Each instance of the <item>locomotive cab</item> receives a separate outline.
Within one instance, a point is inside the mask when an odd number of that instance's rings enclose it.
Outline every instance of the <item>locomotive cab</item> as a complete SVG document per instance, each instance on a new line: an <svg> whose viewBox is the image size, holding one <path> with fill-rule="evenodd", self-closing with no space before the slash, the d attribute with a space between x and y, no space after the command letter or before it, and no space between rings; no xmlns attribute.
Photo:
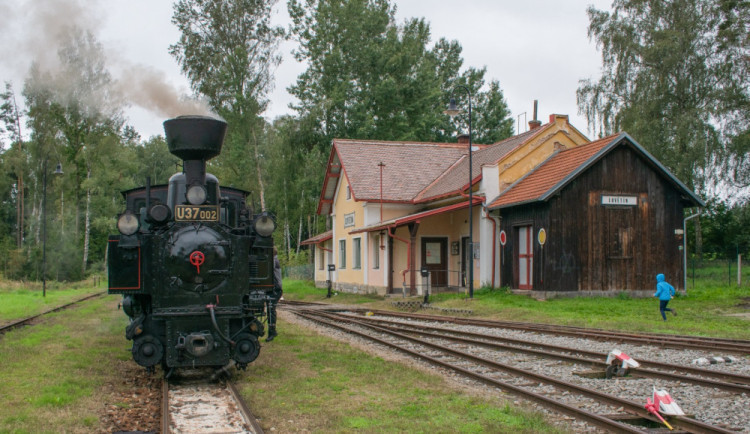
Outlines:
<svg viewBox="0 0 750 434"><path fill-rule="evenodd" d="M222 121L206 117L188 116L168 120L164 123L168 148L171 153L183 159L183 171L172 176L167 186L142 187L124 192L128 208L118 219L119 236L111 236L108 254L109 292L123 294L123 308L131 320L126 330L126 338L133 341L132 353L136 362L150 369L161 361L164 368L207 366L223 366L233 359L241 368L256 358L260 349L258 338L264 334L264 305L272 299L273 273L272 234L275 228L273 217L265 212L253 217L246 205L247 191L220 186L218 178L206 171L206 161L219 154L227 125Z"/></svg>

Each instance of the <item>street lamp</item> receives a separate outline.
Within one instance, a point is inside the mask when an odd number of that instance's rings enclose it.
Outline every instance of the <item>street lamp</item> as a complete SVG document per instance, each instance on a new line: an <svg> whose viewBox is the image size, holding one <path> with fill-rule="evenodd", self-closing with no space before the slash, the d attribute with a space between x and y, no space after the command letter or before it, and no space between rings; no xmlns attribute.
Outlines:
<svg viewBox="0 0 750 434"><path fill-rule="evenodd" d="M45 159L43 167L43 239L43 268L42 272L43 286L43 297L46 297L46 242L47 238L46 227L47 220L46 205L47 181L47 160ZM59 161L54 172L55 175L63 175L62 167Z"/></svg>
<svg viewBox="0 0 750 434"><path fill-rule="evenodd" d="M473 273L474 269L473 262L473 208L472 185L473 176L472 169L472 114L471 91L466 85L456 85L453 94L459 89L465 91L468 99L469 111L468 109L469 123L469 147L468 151L469 159L469 182L468 186L469 192L469 268L469 298L473 298L473 286L474 288ZM455 96L451 96L449 108L443 112L452 118L462 112L457 108Z"/></svg>

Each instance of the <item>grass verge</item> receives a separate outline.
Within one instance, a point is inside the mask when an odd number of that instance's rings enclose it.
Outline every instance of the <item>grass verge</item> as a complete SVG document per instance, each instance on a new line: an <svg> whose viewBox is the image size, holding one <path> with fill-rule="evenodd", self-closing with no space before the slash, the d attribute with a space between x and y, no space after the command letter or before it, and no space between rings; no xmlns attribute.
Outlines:
<svg viewBox="0 0 750 434"><path fill-rule="evenodd" d="M67 284L51 281L47 284L46 296L43 296L42 285L38 282L31 283L27 282L20 284L16 282L0 281L0 297L2 301L0 305L0 324L6 323L40 313L71 302L93 293L105 291L106 287L102 286L96 287L82 283Z"/></svg>
<svg viewBox="0 0 750 434"><path fill-rule="evenodd" d="M0 395L5 403L0 408L0 432L25 433L55 432L88 433L100 431L100 418L112 389L103 386L118 383L113 367L131 358L122 332L126 323L125 316L116 309L117 297L105 297L88 301L78 307L48 315L38 324L17 329L7 333L0 340Z"/></svg>
<svg viewBox="0 0 750 434"><path fill-rule="evenodd" d="M384 432L436 433L523 432L561 432L546 423L541 415L521 410L498 398L465 394L452 387L442 378L355 349L344 343L321 336L315 332L284 321L280 326L280 336L270 344L264 344L260 356L241 377L238 385L246 399L267 432Z"/></svg>

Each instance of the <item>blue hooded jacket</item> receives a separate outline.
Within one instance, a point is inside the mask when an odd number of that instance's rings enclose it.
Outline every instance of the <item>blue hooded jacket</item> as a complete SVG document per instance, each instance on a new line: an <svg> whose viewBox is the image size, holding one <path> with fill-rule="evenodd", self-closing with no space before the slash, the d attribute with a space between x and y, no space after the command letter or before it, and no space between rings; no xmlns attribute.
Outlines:
<svg viewBox="0 0 750 434"><path fill-rule="evenodd" d="M653 297L657 297L661 300L670 300L675 294L675 290L673 286L666 282L664 274L658 274L656 277L657 283L656 288L656 292Z"/></svg>

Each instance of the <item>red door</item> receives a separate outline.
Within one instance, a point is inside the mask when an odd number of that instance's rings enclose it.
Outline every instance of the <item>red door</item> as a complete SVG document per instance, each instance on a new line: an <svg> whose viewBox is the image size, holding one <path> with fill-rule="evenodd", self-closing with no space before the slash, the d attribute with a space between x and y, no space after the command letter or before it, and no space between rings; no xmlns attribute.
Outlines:
<svg viewBox="0 0 750 434"><path fill-rule="evenodd" d="M518 228L518 253L517 262L519 289L532 289L533 283L533 233L532 226L524 226Z"/></svg>

